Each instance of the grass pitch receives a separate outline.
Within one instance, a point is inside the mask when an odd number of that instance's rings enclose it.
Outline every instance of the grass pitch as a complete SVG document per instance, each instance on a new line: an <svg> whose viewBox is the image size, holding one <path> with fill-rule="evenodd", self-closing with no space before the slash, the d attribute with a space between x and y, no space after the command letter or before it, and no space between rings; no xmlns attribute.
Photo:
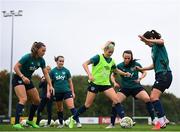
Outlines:
<svg viewBox="0 0 180 132"><path fill-rule="evenodd" d="M1 125L0 123L0 131L44 131L48 132L49 130L49 132L56 131L60 131L65 132L63 131L80 132L90 132L95 131L93 132L104 131L118 131L118 132L122 131L126 132L124 131L138 132L142 132L146 131L147 132L152 132L156 130L151 130L152 126L148 125L144 125L140 124L135 125L133 128L128 129L124 129L122 128L118 125L115 126L117 127L110 129L108 129L104 128L108 125L86 125L84 124L82 128L76 128L76 125L75 127L71 129L67 127L61 128L50 127L48 128L39 128L37 129L28 127L23 129L24 130L17 130L13 128L12 129L12 125ZM161 131L169 132L176 131L180 131L180 125L169 125L164 129L158 130Z"/></svg>

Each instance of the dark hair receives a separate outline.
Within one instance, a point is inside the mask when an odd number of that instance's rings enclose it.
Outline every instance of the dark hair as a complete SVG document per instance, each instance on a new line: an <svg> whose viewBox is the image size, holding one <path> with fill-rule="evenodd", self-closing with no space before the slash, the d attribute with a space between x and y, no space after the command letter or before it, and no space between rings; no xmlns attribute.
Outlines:
<svg viewBox="0 0 180 132"><path fill-rule="evenodd" d="M140 59L133 59L133 54L131 50L125 50L123 53L123 57L125 53L126 53L131 55L131 59L129 65L131 65L137 61L138 60Z"/></svg>
<svg viewBox="0 0 180 132"><path fill-rule="evenodd" d="M132 55L131 56L131 61L130 62L134 61L133 60L133 54L131 50L125 50L123 53L123 57L125 53Z"/></svg>
<svg viewBox="0 0 180 132"><path fill-rule="evenodd" d="M59 56L55 57L54 55L54 59L56 63L57 62L59 58L65 58L63 56Z"/></svg>
<svg viewBox="0 0 180 132"><path fill-rule="evenodd" d="M31 48L31 50L32 56L36 56L39 48L43 47L41 46L46 47L44 43L40 42L34 42Z"/></svg>
<svg viewBox="0 0 180 132"><path fill-rule="evenodd" d="M161 35L157 32L158 31L153 30L145 32L143 36L148 39L152 39L150 38L156 39L160 39L161 37Z"/></svg>

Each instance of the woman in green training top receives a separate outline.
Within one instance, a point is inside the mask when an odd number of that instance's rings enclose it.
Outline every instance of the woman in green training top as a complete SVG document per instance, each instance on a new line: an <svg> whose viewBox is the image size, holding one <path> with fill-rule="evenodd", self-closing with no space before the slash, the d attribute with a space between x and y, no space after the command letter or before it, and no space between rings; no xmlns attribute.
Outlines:
<svg viewBox="0 0 180 132"><path fill-rule="evenodd" d="M170 87L172 80L172 75L171 70L169 66L169 61L168 56L163 39L161 39L161 36L157 31L153 30L152 31L148 31L143 34L144 35L139 35L140 40L142 41L151 48L153 64L147 67L142 68L138 67L138 69L142 71L146 70L150 70L154 69L155 73L155 81L151 91L150 98L156 112L159 119L158 123L157 124L154 129L156 129L165 128L166 126L169 122L166 117L165 114L164 109L159 99L161 95L164 91ZM157 127L161 126L160 127L160 128ZM161 125L158 125L159 124Z"/></svg>
<svg viewBox="0 0 180 132"><path fill-rule="evenodd" d="M74 105L74 101L75 95L74 88L70 72L67 68L64 67L64 57L62 56L57 56L59 57L55 57L55 62L57 63L57 67L53 68L50 72L50 76L55 90L54 101L55 99L57 109L57 113L60 124L59 124L58 128L62 128L64 126L63 121L63 102L64 100L67 106L69 110L70 109L72 114L74 115L78 112L77 111ZM77 126L77 127L81 128L81 125L78 117L76 118Z"/></svg>
<svg viewBox="0 0 180 132"><path fill-rule="evenodd" d="M70 120L69 127L72 128L74 124L74 120L81 114L85 112L92 104L94 100L97 93L100 92L104 92L105 94L115 105L116 110L118 114L121 118L124 117L124 113L123 113L121 105L119 102L118 97L115 91L111 85L110 78L111 73L114 72L118 73L124 76L130 76L130 73L127 73L120 70L116 68L115 62L111 57L114 51L115 43L111 41L108 41L105 45L103 51L104 49L104 53L102 54L97 55L86 61L83 65L83 67L87 74L89 79L90 85L88 88L88 90L85 103L82 107L79 108L77 113L76 115L71 117ZM89 65L92 64L92 74L90 71L88 65Z"/></svg>
<svg viewBox="0 0 180 132"><path fill-rule="evenodd" d="M146 75L146 72L144 71L140 72L142 73L140 77L139 76L139 72L136 68L136 66L142 67L141 66L137 61L136 59L133 59L133 54L131 50L125 50L123 53L123 59L124 61L118 64L117 67L119 69L125 72L128 72L132 74L130 75L132 76L128 77L121 76L121 80L117 83L115 79L115 75L113 73L111 77L112 82L114 85L114 87L118 86L119 83L121 87L118 90L117 94L121 104L128 96L132 95L135 99L139 99L145 102L148 112L153 122L154 118L155 119L153 106L151 102L150 103L150 98L148 94L144 89L140 82ZM115 127L116 111L113 105L111 115L111 124L105 128L113 128Z"/></svg>
<svg viewBox="0 0 180 132"><path fill-rule="evenodd" d="M45 77L47 81L48 87L48 96L53 90L53 88L49 76L48 72L46 68L45 61L43 58L44 55L46 51L46 46L41 42L34 42L31 49L31 53L29 53L25 55L15 64L14 69L14 70L16 74L14 75L12 83L13 83L14 90L19 100L19 101L16 107L15 122L16 123L12 126L15 128L19 129L23 129L24 128L20 125L19 121L23 111L24 106L29 98L32 103L32 104L30 108L30 113L28 119L26 123L33 127L34 128L39 128L39 127L34 121L33 123L33 118L40 102L40 99L39 94L37 90L33 84L31 77L34 71L41 67L42 70Z"/></svg>

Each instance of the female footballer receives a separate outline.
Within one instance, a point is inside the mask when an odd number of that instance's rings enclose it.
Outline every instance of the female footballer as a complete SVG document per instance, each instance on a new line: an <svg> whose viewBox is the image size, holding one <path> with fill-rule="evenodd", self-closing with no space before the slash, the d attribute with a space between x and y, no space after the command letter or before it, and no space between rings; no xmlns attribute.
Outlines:
<svg viewBox="0 0 180 132"><path fill-rule="evenodd" d="M169 123L165 115L164 109L160 101L160 97L164 91L170 87L172 80L172 75L171 70L169 66L169 61L168 56L163 39L161 39L161 36L157 31L153 30L152 31L148 31L143 34L138 36L142 42L143 42L150 47L151 47L152 58L153 62L150 66L142 68L138 67L138 69L142 71L146 70L150 70L154 69L155 73L155 81L151 91L150 98L155 110L159 120L160 126L161 128L165 128L167 123Z"/></svg>
<svg viewBox="0 0 180 132"><path fill-rule="evenodd" d="M115 43L111 41L108 41L105 45L103 49L104 53L103 54L99 54L95 56L83 63L83 67L87 74L89 79L90 85L88 88L85 104L79 109L76 115L71 117L69 127L73 129L74 121L79 115L83 113L91 106L94 101L95 97L98 92L104 92L104 93L115 105L116 110L118 114L120 117L124 117L124 113L123 113L121 105L119 102L118 97L115 91L111 85L110 80L110 76L112 72L116 72L124 76L130 76L130 73L121 71L116 68L115 62L111 57L114 51ZM92 72L90 72L88 65L89 65L92 64Z"/></svg>
<svg viewBox="0 0 180 132"><path fill-rule="evenodd" d="M58 128L62 128L64 126L63 121L63 102L64 100L67 106L69 110L70 109L72 114L74 115L78 112L77 111L74 105L74 101L75 95L73 83L71 77L70 71L66 68L64 66L64 60L65 60L63 56L57 56L56 58L55 56L55 61L57 64L57 66L51 70L50 75L55 91L55 94L54 99L56 103L58 119L59 119L60 125L59 124ZM81 127L78 116L76 119L77 125L77 127Z"/></svg>
<svg viewBox="0 0 180 132"><path fill-rule="evenodd" d="M122 103L127 97L131 95L132 96L136 99L139 99L143 101L146 105L146 107L150 116L153 121L155 117L154 114L154 112L152 103L150 102L150 98L148 94L144 89L140 82L146 75L146 72L144 71L140 72L142 73L140 77L139 76L139 72L136 68L136 66L142 67L141 66L136 60L137 59L133 59L133 54L131 50L125 50L122 56L124 61L118 64L117 67L119 69L123 71L123 72L127 72L131 73L131 77L121 76L121 80L120 84L121 88L119 89L117 93L120 103ZM105 128L114 128L116 115L116 111L113 104L111 115L111 124ZM111 77L112 82L116 88L119 84L116 82L114 74L112 74Z"/></svg>
<svg viewBox="0 0 180 132"><path fill-rule="evenodd" d="M39 128L39 127L34 121L33 123L33 118L40 102L40 99L39 94L32 81L31 78L34 71L41 67L43 73L47 81L48 85L48 93L52 92L54 90L53 89L49 75L47 70L45 66L45 61L43 58L44 55L46 51L46 45L41 42L34 42L31 49L31 53L29 53L25 55L15 64L14 69L15 73L16 73L13 78L13 84L14 90L19 100L19 101L16 107L15 122L15 123L13 126L14 128L21 129L23 128L19 122L20 118L20 117L22 114L25 103L26 105L27 99L31 99L30 100L32 104L30 108L30 111L27 123L28 124L34 128Z"/></svg>

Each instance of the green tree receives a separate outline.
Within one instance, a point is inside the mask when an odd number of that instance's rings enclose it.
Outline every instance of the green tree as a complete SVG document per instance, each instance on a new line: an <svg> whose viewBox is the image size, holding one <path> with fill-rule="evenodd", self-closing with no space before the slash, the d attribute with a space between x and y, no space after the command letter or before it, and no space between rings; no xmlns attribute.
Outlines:
<svg viewBox="0 0 180 132"><path fill-rule="evenodd" d="M98 93L92 106L83 114L80 116L110 116L112 102L102 93ZM171 122L172 121L178 122L180 119L180 98L177 98L176 96L171 93L167 93L165 92L161 97L161 101L165 109L166 114L168 118ZM7 70L3 70L1 71L0 72L0 115L7 115L8 113L8 106L9 86L9 74ZM87 91L87 87L89 86L88 81L88 77L79 75L80 76L73 76L72 78L74 86L76 96L75 101L75 105L77 109L83 105L84 105L85 100ZM137 100L135 100L135 111L136 111L135 115L138 116L148 116L147 110L144 102ZM132 116L132 97L129 97L122 103L125 110L126 115L128 116ZM13 116L15 115L16 105L18 100L13 89L12 104L12 112ZM37 89L40 81L40 76L38 75L33 75L32 79L34 84ZM71 114L70 109L69 111L65 105L64 106L64 112L65 118L68 118ZM26 103L25 109L24 116L28 116L29 110L29 102ZM150 95L151 88L150 85L143 86ZM53 115L54 119L57 119L56 109L54 105L53 110ZM46 116L46 109L43 114ZM118 79L122 79L119 76Z"/></svg>

